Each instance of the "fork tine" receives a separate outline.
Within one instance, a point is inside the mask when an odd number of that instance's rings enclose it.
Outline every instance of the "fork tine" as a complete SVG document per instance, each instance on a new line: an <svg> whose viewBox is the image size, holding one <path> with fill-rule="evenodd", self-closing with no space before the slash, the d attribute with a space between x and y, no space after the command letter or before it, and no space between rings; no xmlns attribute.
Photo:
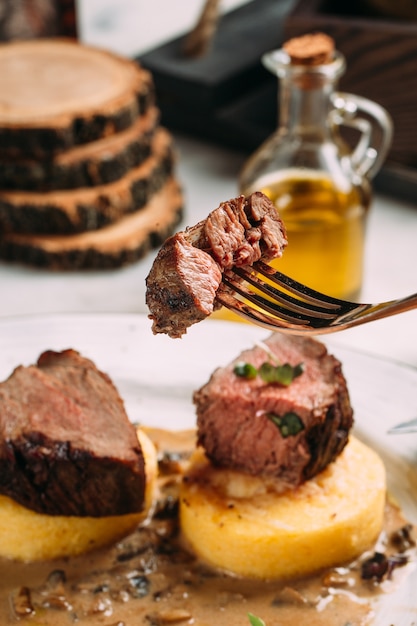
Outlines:
<svg viewBox="0 0 417 626"><path fill-rule="evenodd" d="M224 291L218 291L216 297L217 301L228 309L246 320L255 324L268 330L288 332L294 334L306 334L318 332L312 327L310 327L299 321L292 323L282 318L272 317L250 306L234 297L230 292Z"/></svg>
<svg viewBox="0 0 417 626"><path fill-rule="evenodd" d="M281 287L292 293L296 296L314 305L333 310L342 307L344 311L352 310L358 306L358 304L326 295L311 288L275 270L271 266L261 261L254 263L253 268L260 274Z"/></svg>
<svg viewBox="0 0 417 626"><path fill-rule="evenodd" d="M250 269L242 267L225 272L216 296L219 303L248 320L268 329L285 331L300 335L312 333L321 334L330 333L417 308L417 293L404 298L376 304L353 303L325 295L313 290L274 270L266 264L258 262ZM278 289L258 276L259 273L275 284L283 287L284 291ZM286 291L292 292L296 297L289 295ZM243 298L235 297L235 293Z"/></svg>
<svg viewBox="0 0 417 626"><path fill-rule="evenodd" d="M264 281L257 274L257 266L255 272L243 267L235 268L224 273L222 282L228 289L242 297L244 299L235 298L226 305L245 317L261 325L275 328L290 327L299 331L301 327L318 331L325 328L330 329L335 324L339 324L353 312L357 314L371 306L345 301L330 297L330 309L314 304L319 301L312 293L316 293L325 300L319 300L325 303L327 296L306 288L308 292L307 298L309 302L304 301L299 297L295 298ZM282 276L285 286L288 280L298 286L294 290L301 295L301 290L305 286L281 274L276 272L266 265L262 275L275 277L277 273ZM251 307L249 303L255 304L255 308ZM250 290L252 285L256 290ZM281 281L279 277L276 282Z"/></svg>
<svg viewBox="0 0 417 626"><path fill-rule="evenodd" d="M309 320L302 316L297 312L292 312L285 308L264 298L258 293L256 294L246 288L241 281L233 279L233 275L229 272L228 276L224 275L222 281L225 286L242 296L247 301L251 302L263 312L267 311L267 312L279 317L279 318L295 324L308 324ZM238 302L243 305L243 302L235 298L234 305ZM256 309L249 308L251 312Z"/></svg>
<svg viewBox="0 0 417 626"><path fill-rule="evenodd" d="M315 304L303 301L298 298L294 298L288 294L275 288L258 277L256 273L252 272L245 268L233 268L233 273L236 274L255 287L262 293L270 297L274 302L278 302L284 305L284 309L278 309L274 308L274 313L279 312L280 316L287 308L292 312L296 312L305 315L317 317L321 319L333 320L340 311L334 304L330 310L325 307L318 306ZM271 304L271 300L262 300L262 304L268 303ZM258 295L256 299L260 300L262 296ZM247 294L240 293L247 298ZM252 302L257 303L253 299ZM230 270L228 275L231 275Z"/></svg>
<svg viewBox="0 0 417 626"><path fill-rule="evenodd" d="M328 311L324 314L299 307L294 310L292 306L282 306L274 299L264 298L259 291L257 282L255 280L255 284L259 292L254 292L247 288L245 284L239 279L239 274L235 280L231 271L223 275L223 284L231 290L243 297L244 301L234 298L233 306L239 308L239 313L252 320L261 320L267 323L269 327L280 328L284 326L294 329L307 328L311 327L317 329L330 326L334 320L338 318L338 312L334 311L331 315ZM249 306L248 302L254 303L255 309Z"/></svg>

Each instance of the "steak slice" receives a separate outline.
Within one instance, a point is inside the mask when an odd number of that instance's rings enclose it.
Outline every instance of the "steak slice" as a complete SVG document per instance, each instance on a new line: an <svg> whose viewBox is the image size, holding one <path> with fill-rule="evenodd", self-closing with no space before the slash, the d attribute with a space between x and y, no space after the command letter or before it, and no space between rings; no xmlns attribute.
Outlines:
<svg viewBox="0 0 417 626"><path fill-rule="evenodd" d="M214 464L222 467L235 469L253 475L277 478L283 490L296 487L322 470L344 449L353 423L353 415L346 383L340 362L327 352L325 345L313 339L276 333L269 336L263 343L243 352L228 366L217 369L206 384L193 395L197 413L198 441ZM276 361L281 364L288 363L294 366L303 363L305 370L286 387L276 383L266 383L258 376L252 379L239 377L234 371L235 365L240 362L250 363L258 369L262 363ZM277 423L290 414L295 415L301 430L292 435L281 431Z"/></svg>
<svg viewBox="0 0 417 626"><path fill-rule="evenodd" d="M145 484L144 458L133 426L128 418L118 391L108 376L97 369L93 362L83 357L76 351L70 349L62 352L47 351L40 356L36 365L17 367L8 379L0 384L0 491L29 509L48 515L87 516L97 517L138 512L143 508Z"/></svg>
<svg viewBox="0 0 417 626"><path fill-rule="evenodd" d="M216 294L221 284L223 272L235 266L251 265L260 259L267 261L281 256L287 243L284 225L278 216L275 206L263 193L256 192L247 197L242 195L223 203L204 220L167 240L159 251L146 280L146 301L150 311L149 317L153 322L152 329L154 333L165 333L175 338L187 332L188 327L204 319L220 306L216 301Z"/></svg>

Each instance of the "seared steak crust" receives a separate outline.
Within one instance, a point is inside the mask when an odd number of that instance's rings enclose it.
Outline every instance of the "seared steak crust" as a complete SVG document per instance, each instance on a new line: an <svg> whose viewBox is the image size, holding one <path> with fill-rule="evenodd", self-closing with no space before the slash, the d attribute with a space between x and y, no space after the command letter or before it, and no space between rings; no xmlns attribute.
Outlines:
<svg viewBox="0 0 417 626"><path fill-rule="evenodd" d="M49 351L40 356L36 365L17 367L8 379L0 384L0 491L29 509L49 515L102 516L139 512L143 507L145 483L144 460L134 427L129 421L117 390L107 375L99 371L92 362L73 350L66 350L60 353Z"/></svg>
<svg viewBox="0 0 417 626"><path fill-rule="evenodd" d="M153 333L165 333L173 337L179 337L186 331L189 326L202 320L213 312L216 292L220 283L222 274L218 265L210 255L194 246L188 242L184 233L180 232L167 240L160 250L147 280L147 304L152 312L153 326Z"/></svg>
<svg viewBox="0 0 417 626"><path fill-rule="evenodd" d="M154 333L165 333L173 337L179 337L186 332L188 327L210 315L219 306L216 302L216 294L222 279L222 273L235 266L251 265L260 259L267 261L273 258L280 257L287 243L284 225L279 218L274 204L262 193L256 192L247 197L241 196L222 203L206 219L168 239L159 251L146 281L146 300L153 323L152 329Z"/></svg>
<svg viewBox="0 0 417 626"><path fill-rule="evenodd" d="M346 383L339 360L328 353L324 344L310 338L294 337L276 333L267 338L264 343L244 352L228 366L216 370L206 384L193 395L197 413L198 443L204 447L209 458L216 465L245 472L252 475L261 475L278 478L284 490L299 485L325 468L344 449L353 421L353 415ZM258 367L265 361L271 362L271 352L279 363L289 363L294 366L302 362L304 366L304 372L287 387L262 381L259 376L254 379L240 378L233 372L237 362L246 362ZM303 429L295 435L284 437L278 427L268 416L274 415L281 418L288 413L296 413L303 425Z"/></svg>

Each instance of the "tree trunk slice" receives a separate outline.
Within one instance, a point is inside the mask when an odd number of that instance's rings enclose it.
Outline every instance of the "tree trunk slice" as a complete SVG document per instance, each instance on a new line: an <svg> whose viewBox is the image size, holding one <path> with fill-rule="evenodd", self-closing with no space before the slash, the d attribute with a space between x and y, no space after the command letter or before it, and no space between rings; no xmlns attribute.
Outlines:
<svg viewBox="0 0 417 626"><path fill-rule="evenodd" d="M12 42L0 47L1 102L0 107L0 146L2 152L11 155L42 157L68 149L74 146L96 140L127 128L154 102L154 88L152 76L135 62L107 51L83 45L69 40L51 39Z"/></svg>
<svg viewBox="0 0 417 626"><path fill-rule="evenodd" d="M161 187L172 173L174 165L174 153L172 137L166 129L159 127L151 143L151 154L142 164L132 169L123 177L115 182L94 187L47 192L28 192L10 191L0 192L0 228L5 232L36 234L69 234L99 229L144 206Z"/></svg>
<svg viewBox="0 0 417 626"><path fill-rule="evenodd" d="M159 192L155 194L144 208L122 218L117 222L102 229L69 236L44 236L9 234L0 239L0 259L55 270L95 270L114 269L137 261L154 248L162 244L165 239L173 233L175 228L182 218L183 208L183 198L179 184L174 178L170 178Z"/></svg>
<svg viewBox="0 0 417 626"><path fill-rule="evenodd" d="M87 187L109 183L119 179L123 176L132 168L137 166L150 155L151 140L160 118L159 110L155 107L151 107L145 114L139 117L130 127L125 130L93 142L78 146L57 155L53 158L41 160L0 158L0 189L8 190L45 191L68 189Z"/></svg>

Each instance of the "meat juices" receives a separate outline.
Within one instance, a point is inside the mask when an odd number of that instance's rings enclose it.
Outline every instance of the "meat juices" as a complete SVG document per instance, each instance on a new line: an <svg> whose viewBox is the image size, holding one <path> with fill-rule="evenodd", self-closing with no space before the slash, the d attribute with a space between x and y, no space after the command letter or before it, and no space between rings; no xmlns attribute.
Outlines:
<svg viewBox="0 0 417 626"><path fill-rule="evenodd" d="M26 507L40 513L51 515L102 516L140 512L144 506L145 476L144 460L134 427L129 420L117 390L107 375L99 371L92 362L73 350L66 350L60 353L49 351L40 356L36 365L17 367L8 379L0 384L0 492Z"/></svg>
<svg viewBox="0 0 417 626"><path fill-rule="evenodd" d="M155 334L164 333L174 338L178 337L187 332L187 328L207 317L220 306L216 301L216 294L221 284L222 274L233 267L249 266L261 259L265 261L280 257L287 243L285 228L277 213L275 205L263 194L256 192L247 197L241 196L222 203L204 220L169 238L161 248L146 280L146 302L150 311L149 317L153 320L152 330Z"/></svg>
<svg viewBox="0 0 417 626"><path fill-rule="evenodd" d="M197 413L198 443L203 446L213 464L255 475L276 478L283 490L297 486L318 473L338 456L348 441L349 431L353 423L353 413L350 403L346 382L339 361L328 353L324 344L312 339L275 333L262 344L244 352L226 367L218 368L207 383L193 395ZM302 362L305 370L286 387L278 384L264 382L259 376L253 379L238 377L234 371L234 366L239 362L247 362L258 368L265 361L271 361L271 353L278 363L290 363L293 367ZM282 417L287 414L294 414L302 421L302 429L294 436L283 436L270 416Z"/></svg>

